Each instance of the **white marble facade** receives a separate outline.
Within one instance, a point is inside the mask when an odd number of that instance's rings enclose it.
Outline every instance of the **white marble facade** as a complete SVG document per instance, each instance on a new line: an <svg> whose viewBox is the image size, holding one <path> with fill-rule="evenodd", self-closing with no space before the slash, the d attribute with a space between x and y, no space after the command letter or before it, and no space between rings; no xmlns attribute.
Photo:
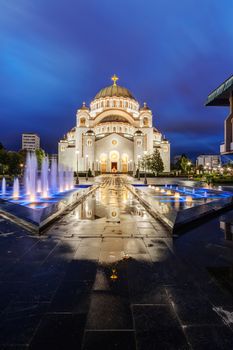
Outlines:
<svg viewBox="0 0 233 350"><path fill-rule="evenodd" d="M72 167L74 171L85 172L90 168L93 172L98 171L103 173L108 172L122 172L135 171L140 161L144 154L151 154L156 147L159 151L163 160L165 173L170 171L170 144L152 124L152 112L145 102L142 108L129 90L120 86L116 83L118 79L114 74L113 79L113 84L99 91L88 107L83 102L83 106L77 111L76 118L76 126L67 133L58 145L58 150L59 164L63 164L66 167Z"/></svg>

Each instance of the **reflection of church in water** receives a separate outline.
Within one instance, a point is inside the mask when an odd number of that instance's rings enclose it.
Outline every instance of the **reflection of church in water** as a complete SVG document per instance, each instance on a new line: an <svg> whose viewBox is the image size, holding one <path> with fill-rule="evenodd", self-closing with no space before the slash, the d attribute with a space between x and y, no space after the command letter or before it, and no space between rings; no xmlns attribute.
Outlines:
<svg viewBox="0 0 233 350"><path fill-rule="evenodd" d="M64 138L59 143L59 164L73 168L73 170L86 171L90 168L92 171L111 172L122 172L135 171L140 161L144 154L151 154L156 147L159 151L163 160L165 173L170 171L170 143L162 137L162 135L152 124L152 112L144 102L144 107L140 107L139 103L134 97L128 89L117 85L118 78L114 75L112 78L114 84L99 91L88 108L83 102L83 105L77 112L76 126L67 133Z"/></svg>

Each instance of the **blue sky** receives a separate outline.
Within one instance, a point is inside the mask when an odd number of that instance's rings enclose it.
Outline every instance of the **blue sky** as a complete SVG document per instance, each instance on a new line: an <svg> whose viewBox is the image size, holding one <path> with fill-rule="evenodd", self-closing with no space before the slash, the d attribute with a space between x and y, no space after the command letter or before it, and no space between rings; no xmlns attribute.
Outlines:
<svg viewBox="0 0 233 350"><path fill-rule="evenodd" d="M98 91L111 83L110 78L115 72L120 78L119 84L129 88L142 104L145 100L153 111L155 126L159 128L171 142L172 154L188 153L192 157L200 153L216 153L223 138L223 121L228 112L228 108L204 107L207 94L233 73L233 28L232 24L233 12L233 2L229 0L220 1L214 0L119 0L117 2L102 0L0 0L0 141L9 149L19 149L21 132L36 132L41 136L42 146L47 152L56 152L58 139L75 124L75 113L84 100L89 103Z"/></svg>

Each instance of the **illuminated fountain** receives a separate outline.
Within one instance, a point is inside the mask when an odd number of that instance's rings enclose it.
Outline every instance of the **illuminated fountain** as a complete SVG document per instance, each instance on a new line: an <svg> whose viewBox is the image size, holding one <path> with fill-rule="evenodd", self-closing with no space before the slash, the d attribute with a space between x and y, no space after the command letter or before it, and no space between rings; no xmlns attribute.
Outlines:
<svg viewBox="0 0 233 350"><path fill-rule="evenodd" d="M178 232L181 227L185 229L190 222L202 220L205 217L215 215L216 212L223 209L232 209L233 205L233 196L231 192L221 191L214 189L209 189L195 186L195 187L184 185L181 181L180 185L176 184L170 185L165 184L154 187L154 191L152 191L146 186L139 186L135 185L136 189L135 191L137 198L142 198L145 206L150 208L151 212L167 227L173 232Z"/></svg>
<svg viewBox="0 0 233 350"><path fill-rule="evenodd" d="M6 191L6 181L4 177L1 184L1 196L9 198L14 201L14 200L21 201L25 201L28 203L32 203L41 202L45 199L49 199L55 196L60 193L74 189L73 180L73 172L71 169L61 166L58 168L56 159L52 159L50 166L48 157L43 158L40 171L39 168L37 158L34 152L28 152L26 160L23 183L23 186L20 186L19 179L15 178L13 182L13 186L11 190Z"/></svg>
<svg viewBox="0 0 233 350"><path fill-rule="evenodd" d="M2 196L5 196L6 192L6 181L5 177L3 177L1 187L1 192Z"/></svg>
<svg viewBox="0 0 233 350"><path fill-rule="evenodd" d="M89 191L90 184L80 185L74 188L73 169L62 166L58 167L56 159L49 161L48 157L44 157L40 165L34 152L30 152L27 155L24 171L23 181L16 177L11 187L6 187L6 179L1 180L0 193L0 210L8 217L16 223L30 231L38 233L43 231L46 226L60 216L61 213L77 204Z"/></svg>
<svg viewBox="0 0 233 350"><path fill-rule="evenodd" d="M18 199L19 197L19 182L18 178L14 178L13 187L13 197L14 199Z"/></svg>

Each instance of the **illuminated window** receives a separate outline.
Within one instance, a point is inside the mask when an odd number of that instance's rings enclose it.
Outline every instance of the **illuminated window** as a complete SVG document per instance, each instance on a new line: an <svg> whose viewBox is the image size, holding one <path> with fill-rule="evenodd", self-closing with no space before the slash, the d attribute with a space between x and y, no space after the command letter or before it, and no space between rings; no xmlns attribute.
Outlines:
<svg viewBox="0 0 233 350"><path fill-rule="evenodd" d="M85 126L86 122L85 118L80 118L80 126Z"/></svg>
<svg viewBox="0 0 233 350"><path fill-rule="evenodd" d="M149 126L149 120L146 116L143 120L143 125L145 126Z"/></svg>

